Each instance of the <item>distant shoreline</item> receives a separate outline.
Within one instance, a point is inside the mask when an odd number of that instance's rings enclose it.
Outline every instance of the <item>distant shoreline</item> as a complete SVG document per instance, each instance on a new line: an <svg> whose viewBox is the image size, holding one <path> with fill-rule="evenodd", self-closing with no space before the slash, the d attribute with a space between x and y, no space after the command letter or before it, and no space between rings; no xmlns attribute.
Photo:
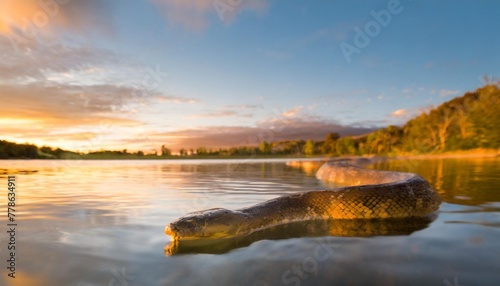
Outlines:
<svg viewBox="0 0 500 286"><path fill-rule="evenodd" d="M305 160L309 159L314 160L326 160L351 159L362 158L374 160L389 160L426 159L442 159L453 158L457 159L466 158L491 158L500 157L500 149L471 149L473 150L457 151L440 153L418 154L405 154L395 155L391 154L385 155L363 155L341 156L317 155L313 156L297 155L272 155L230 156L164 156L166 157L148 155L142 156L137 156L133 155L127 156L115 156L103 157L84 155L81 157L74 157L62 159L54 159L48 158L42 159L18 158L4 159L0 159L0 161L9 160L188 160L229 160L233 159L235 160L270 159L288 159L292 160L297 159Z"/></svg>
<svg viewBox="0 0 500 286"><path fill-rule="evenodd" d="M500 157L500 150L490 149L472 149L474 150L455 151L451 152L447 152L435 154L426 154L404 155L398 155L393 158L398 159L429 159L452 158L487 158Z"/></svg>
<svg viewBox="0 0 500 286"><path fill-rule="evenodd" d="M352 156L330 157L325 160L348 159L368 159L373 161L384 160L403 160L414 159L418 160L433 159L457 159L480 158L495 158L500 157L500 150L492 149L472 149L470 150L456 151L440 153L416 154L384 155L360 155Z"/></svg>

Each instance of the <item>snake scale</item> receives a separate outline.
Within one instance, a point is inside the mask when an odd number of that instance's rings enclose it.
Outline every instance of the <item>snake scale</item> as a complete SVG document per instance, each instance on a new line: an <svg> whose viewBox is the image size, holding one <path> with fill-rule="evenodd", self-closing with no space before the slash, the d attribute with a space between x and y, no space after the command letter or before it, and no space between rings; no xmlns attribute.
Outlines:
<svg viewBox="0 0 500 286"><path fill-rule="evenodd" d="M321 180L333 182L344 186L333 190L311 191L278 197L259 204L233 211L221 208L217 208L189 213L166 226L165 233L172 237L173 241L212 238L228 238L244 236L264 229L294 222L314 220L395 219L402 218L423 217L437 210L441 202L441 198L424 178L419 175L410 173L371 170L340 162L327 162L316 172L316 177Z"/></svg>

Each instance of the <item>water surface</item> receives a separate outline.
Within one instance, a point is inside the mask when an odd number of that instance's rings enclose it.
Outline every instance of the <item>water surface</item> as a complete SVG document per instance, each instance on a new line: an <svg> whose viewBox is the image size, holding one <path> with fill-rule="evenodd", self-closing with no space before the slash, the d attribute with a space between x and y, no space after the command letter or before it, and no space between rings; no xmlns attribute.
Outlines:
<svg viewBox="0 0 500 286"><path fill-rule="evenodd" d="M251 205L285 194L326 188L314 178L314 169L303 170L285 165L286 160L144 161L0 161L0 184L7 185L6 176L15 174L17 179L18 258L15 279L8 278L4 265L0 285L491 285L497 285L500 277L500 159L436 159L395 161L375 164L371 168L416 172L427 178L445 200L432 224L405 234L379 235L366 237L312 236L258 240L214 252L220 254L192 253L169 256L163 250L169 239L162 233L166 224L188 212L215 207L234 209ZM6 232L2 231L1 259L6 258ZM3 230L6 226L6 207L1 207L0 212ZM6 206L7 195L0 196L0 205Z"/></svg>

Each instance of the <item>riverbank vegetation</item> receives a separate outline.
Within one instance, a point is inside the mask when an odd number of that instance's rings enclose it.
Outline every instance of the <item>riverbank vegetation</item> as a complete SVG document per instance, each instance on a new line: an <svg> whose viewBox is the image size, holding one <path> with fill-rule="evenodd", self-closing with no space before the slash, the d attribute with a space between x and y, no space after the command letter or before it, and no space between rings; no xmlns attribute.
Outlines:
<svg viewBox="0 0 500 286"><path fill-rule="evenodd" d="M131 153L126 150L118 151L103 150L83 154L46 146L40 147L30 144L18 144L0 140L0 159L139 159L196 158L226 158L257 157L318 156L322 155L333 156L356 155L405 155L434 154L456 152L481 148L481 150L500 150L500 81L480 88L473 92L468 92L462 96L453 99L408 121L404 126L389 126L366 135L341 137L338 133L328 133L323 141L303 140L293 140L274 142L263 141L257 146L242 146L227 148L209 149L201 146L196 149L181 149L175 154L165 145L161 146L161 153L147 154L141 151Z"/></svg>

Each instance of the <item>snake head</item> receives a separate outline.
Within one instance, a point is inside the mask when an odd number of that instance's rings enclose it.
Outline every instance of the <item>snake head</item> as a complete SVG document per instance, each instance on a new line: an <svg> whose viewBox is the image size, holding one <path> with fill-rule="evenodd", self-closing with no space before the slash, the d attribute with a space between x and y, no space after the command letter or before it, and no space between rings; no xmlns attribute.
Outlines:
<svg viewBox="0 0 500 286"><path fill-rule="evenodd" d="M237 211L233 211L221 208L215 208L202 211L194 212L188 214L167 225L164 232L175 240L211 238L225 238L237 236L247 219L247 215Z"/></svg>

